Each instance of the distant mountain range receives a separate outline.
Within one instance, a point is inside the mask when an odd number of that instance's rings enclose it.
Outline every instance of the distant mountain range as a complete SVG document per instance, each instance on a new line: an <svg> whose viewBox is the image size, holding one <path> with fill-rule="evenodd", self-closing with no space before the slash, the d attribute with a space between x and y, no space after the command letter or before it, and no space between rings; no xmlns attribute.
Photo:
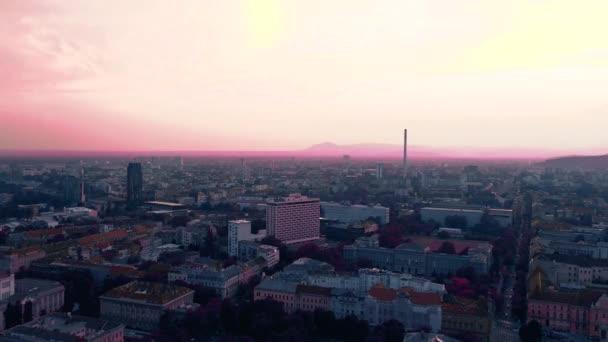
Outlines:
<svg viewBox="0 0 608 342"><path fill-rule="evenodd" d="M94 158L103 157L171 156L196 157L218 157L233 158L248 157L259 158L266 157L287 158L292 157L307 158L340 158L345 155L357 158L374 159L378 160L401 159L403 155L403 146L396 144L358 144L342 145L329 142L313 145L307 148L298 150L266 151L206 151L202 150L162 151L149 150L143 151L107 151L23 150L0 150L0 157L26 158L31 157L43 158L54 157L67 157L71 158L88 157ZM522 160L534 162L551 167L568 168L582 166L592 168L608 167L608 155L596 156L583 156L561 157L568 152L518 148L444 148L410 145L408 149L408 159L447 160Z"/></svg>
<svg viewBox="0 0 608 342"><path fill-rule="evenodd" d="M538 164L541 166L553 168L573 169L577 168L588 169L604 169L608 168L608 153L607 155L589 156L569 156L550 159Z"/></svg>
<svg viewBox="0 0 608 342"><path fill-rule="evenodd" d="M441 148L412 145L408 147L408 158L415 159L514 159L524 160L540 161L550 157L556 157L564 154L562 153L543 150L525 149L489 148ZM309 147L301 152L311 156L332 156L336 157L344 155L349 155L354 157L395 159L403 157L403 146L394 144L364 144L342 145L326 142Z"/></svg>

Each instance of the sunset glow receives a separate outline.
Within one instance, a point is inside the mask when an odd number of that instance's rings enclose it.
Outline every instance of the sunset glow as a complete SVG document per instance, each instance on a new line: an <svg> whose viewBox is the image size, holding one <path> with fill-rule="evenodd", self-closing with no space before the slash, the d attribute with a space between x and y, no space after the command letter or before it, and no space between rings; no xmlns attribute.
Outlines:
<svg viewBox="0 0 608 342"><path fill-rule="evenodd" d="M0 149L123 150L280 150L301 149L326 141L342 144L372 143L399 144L402 128L409 128L412 145L447 148L553 151L568 153L602 153L608 142L605 129L608 125L608 20L608 3L603 0L419 1L310 0L302 1L258 0L220 1L186 0L181 1L65 0L31 1L9 0L0 2Z"/></svg>

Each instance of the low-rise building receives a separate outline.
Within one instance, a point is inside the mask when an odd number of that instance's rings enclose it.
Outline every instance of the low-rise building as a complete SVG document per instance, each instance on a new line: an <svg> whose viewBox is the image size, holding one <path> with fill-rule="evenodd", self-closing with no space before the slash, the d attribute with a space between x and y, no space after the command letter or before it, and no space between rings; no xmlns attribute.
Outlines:
<svg viewBox="0 0 608 342"><path fill-rule="evenodd" d="M353 262L360 260L369 260L373 266L391 271L425 276L454 274L461 268L471 267L478 273L488 273L492 260L492 247L488 242L465 240L455 240L451 241L456 247L456 254L445 254L432 251L446 240L424 238L412 239L412 242L402 244L393 249L379 247L376 236L358 239L354 244L344 247L343 254L345 260Z"/></svg>
<svg viewBox="0 0 608 342"><path fill-rule="evenodd" d="M240 241L238 245L239 250L238 253L238 259L242 261L246 261L256 259L260 257L265 259L267 263L267 267L273 267L280 262L280 255L278 247L262 244L255 241Z"/></svg>
<svg viewBox="0 0 608 342"><path fill-rule="evenodd" d="M562 291L546 289L532 292L528 298L528 321L536 320L545 328L561 332L573 334L593 336L600 336L603 329L604 339L606 339L606 324L608 321L602 314L606 314L608 307L604 291L586 289L574 291Z"/></svg>
<svg viewBox="0 0 608 342"><path fill-rule="evenodd" d="M193 303L194 291L187 288L170 284L153 283L142 281L134 281L113 289L100 296L100 315L102 319L116 322L120 322L131 328L147 331L152 331L157 328L161 317L165 310L172 310Z"/></svg>
<svg viewBox="0 0 608 342"><path fill-rule="evenodd" d="M488 310L487 302L483 299L473 300L457 297L451 297L442 304L442 332L452 335L458 335L466 333L474 334L483 340L487 340L491 333L492 325L492 318Z"/></svg>
<svg viewBox="0 0 608 342"><path fill-rule="evenodd" d="M350 205L333 202L320 202L321 207L322 217L329 220L335 220L347 224L351 224L362 221L365 221L371 218L377 219L380 225L384 225L390 222L389 213L389 208L378 205Z"/></svg>
<svg viewBox="0 0 608 342"><path fill-rule="evenodd" d="M8 304L21 306L20 307L23 312L25 305L29 302L32 306L32 318L36 319L41 316L61 310L64 304L64 296L65 290L64 286L57 282L47 280L31 278L20 279L14 280L14 293L6 299L0 302L0 331L5 329L5 320L4 313ZM6 281L2 283L11 286ZM9 277L8 282L11 281Z"/></svg>
<svg viewBox="0 0 608 342"><path fill-rule="evenodd" d="M327 264L319 261L303 258L286 267L284 271L263 280L254 290L254 300L271 299L282 303L285 312L293 312L297 310L312 311L318 309L331 310L338 319L353 315L376 325L390 319L397 319L408 329L420 329L427 328L438 332L441 328L441 299L445 291L444 286L414 276L373 269L361 269L357 274L338 274Z"/></svg>
<svg viewBox="0 0 608 342"><path fill-rule="evenodd" d="M168 281L173 282L179 280L194 285L202 285L212 289L223 298L228 298L235 295L239 285L245 284L253 277L260 274L266 265L266 261L261 258L242 263L240 263L224 268L219 261L200 257L198 261L192 262L187 262L182 265L174 267L168 272Z"/></svg>
<svg viewBox="0 0 608 342"><path fill-rule="evenodd" d="M30 248L19 249L15 249L5 252L0 255L0 271L15 273L21 270L28 269L32 262L46 257L46 253L42 248L38 247L28 247Z"/></svg>
<svg viewBox="0 0 608 342"><path fill-rule="evenodd" d="M124 341L124 327L122 324L94 318L68 314L70 313L53 313L16 327L10 329L0 334L0 341L12 342L13 341L20 341L41 342L45 341L68 342L78 341L95 342L120 342Z"/></svg>

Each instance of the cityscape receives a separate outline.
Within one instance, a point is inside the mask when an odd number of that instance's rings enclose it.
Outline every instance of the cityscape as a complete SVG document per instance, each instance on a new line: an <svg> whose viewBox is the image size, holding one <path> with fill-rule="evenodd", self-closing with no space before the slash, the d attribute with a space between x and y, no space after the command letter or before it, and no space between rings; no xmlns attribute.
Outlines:
<svg viewBox="0 0 608 342"><path fill-rule="evenodd" d="M289 342L608 342L608 96L607 2L462 0L393 1L167 0L4 0L0 2L0 342L150 342L154 341Z"/></svg>

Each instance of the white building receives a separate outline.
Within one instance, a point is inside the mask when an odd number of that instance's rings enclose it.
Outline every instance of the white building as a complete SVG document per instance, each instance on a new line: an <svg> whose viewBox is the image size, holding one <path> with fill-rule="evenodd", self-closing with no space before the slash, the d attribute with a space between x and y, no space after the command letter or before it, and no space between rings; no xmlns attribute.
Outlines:
<svg viewBox="0 0 608 342"><path fill-rule="evenodd" d="M251 234L251 221L245 220L234 220L228 222L228 251L230 256L237 256L239 253L239 241L251 241L265 237L265 230L259 231L258 234Z"/></svg>
<svg viewBox="0 0 608 342"><path fill-rule="evenodd" d="M260 242L254 241L243 241L245 240L239 242L238 247L238 259L241 261L246 261L254 259L261 257L265 259L267 263L267 267L272 267L276 265L280 260L280 255L278 247L267 245L261 244Z"/></svg>
<svg viewBox="0 0 608 342"><path fill-rule="evenodd" d="M185 264L171 268L168 274L168 281L172 282L180 280L193 285L202 285L212 289L223 298L231 297L237 292L238 285L247 283L253 276L261 274L262 270L266 265L266 261L253 260L223 268L220 262L210 259L202 258L195 262L186 262Z"/></svg>
<svg viewBox="0 0 608 342"><path fill-rule="evenodd" d="M390 222L389 215L389 208L377 205L376 206L356 205L348 205L332 202L321 202L321 209L323 214L323 218L331 220L336 220L348 224L353 224L353 223L366 220L370 218L379 218L379 224L384 225Z"/></svg>

